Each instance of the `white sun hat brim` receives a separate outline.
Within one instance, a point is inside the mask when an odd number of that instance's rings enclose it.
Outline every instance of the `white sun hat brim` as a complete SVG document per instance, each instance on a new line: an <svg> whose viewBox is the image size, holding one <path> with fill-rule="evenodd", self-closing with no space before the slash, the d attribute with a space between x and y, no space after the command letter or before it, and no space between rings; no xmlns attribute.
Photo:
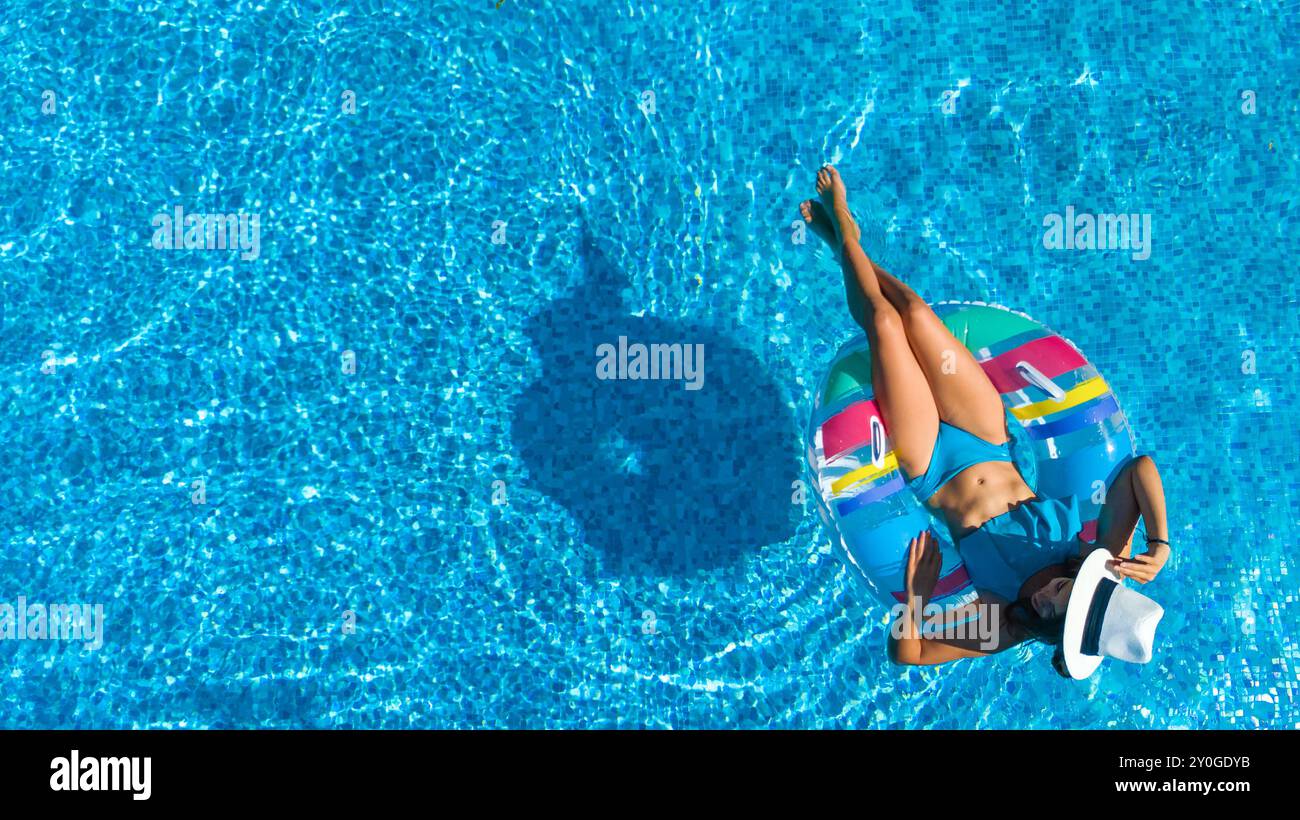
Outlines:
<svg viewBox="0 0 1300 820"><path fill-rule="evenodd" d="M1114 557L1107 549L1097 549L1086 558L1077 575L1067 604L1062 642L1063 657L1066 669L1072 678L1079 680L1085 679L1094 673L1103 660L1102 655L1087 655L1081 652L1084 631L1091 602L1101 581L1105 578L1122 584L1122 578L1106 566Z"/></svg>

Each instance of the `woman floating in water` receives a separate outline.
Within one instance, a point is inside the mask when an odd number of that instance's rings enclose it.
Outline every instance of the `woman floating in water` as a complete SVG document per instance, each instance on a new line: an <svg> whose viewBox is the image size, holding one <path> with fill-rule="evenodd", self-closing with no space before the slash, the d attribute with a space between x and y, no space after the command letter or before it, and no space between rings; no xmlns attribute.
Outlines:
<svg viewBox="0 0 1300 820"><path fill-rule="evenodd" d="M875 396L909 487L949 528L980 599L963 616L987 618L998 627L991 640L927 634L918 625L939 575L939 547L928 532L916 536L908 553L906 611L891 631L890 656L897 664L928 665L996 653L1027 640L1041 640L1060 647L1054 663L1060 673L1086 678L1105 655L1140 662L1149 659L1155 625L1163 611L1151 600L1117 582L1126 577L1144 585L1156 577L1170 555L1163 489L1155 464L1147 455L1131 460L1108 487L1095 544L1083 542L1077 499L1040 499L1012 463L1003 402L982 368L921 297L868 258L847 202L845 186L833 166L820 169L815 186L821 200L801 204L803 219L833 248L841 262L849 310L868 336ZM1131 557L1131 539L1140 514L1147 527L1146 552ZM1108 552L1096 560L1084 560L1094 549Z"/></svg>

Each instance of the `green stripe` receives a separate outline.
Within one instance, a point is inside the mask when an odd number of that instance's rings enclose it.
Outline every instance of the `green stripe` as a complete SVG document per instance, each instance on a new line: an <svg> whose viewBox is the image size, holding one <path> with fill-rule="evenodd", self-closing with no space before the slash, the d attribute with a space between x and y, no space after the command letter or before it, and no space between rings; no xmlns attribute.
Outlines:
<svg viewBox="0 0 1300 820"><path fill-rule="evenodd" d="M830 405L854 390L863 389L870 394L871 388L871 364L868 350L864 347L862 351L852 353L837 362L827 377L826 388L823 394L823 406Z"/></svg>
<svg viewBox="0 0 1300 820"><path fill-rule="evenodd" d="M971 350L989 347L1006 338L1040 328L1039 323L1007 310L986 306L971 306L958 309L942 317L942 321L962 344Z"/></svg>

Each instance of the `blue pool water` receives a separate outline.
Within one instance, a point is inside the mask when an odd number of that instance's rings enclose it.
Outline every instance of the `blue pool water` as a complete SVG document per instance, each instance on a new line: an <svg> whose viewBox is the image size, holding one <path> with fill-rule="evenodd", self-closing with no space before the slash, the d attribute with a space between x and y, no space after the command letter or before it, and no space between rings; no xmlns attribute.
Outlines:
<svg viewBox="0 0 1300 820"><path fill-rule="evenodd" d="M7 3L0 39L0 600L103 604L103 645L0 641L0 725L7 727L1298 727L1300 455L1296 426L1300 305L1296 286L1300 6L1292 1L1214 5L1036 2L1009 16L988 0L935 4L515 2L316 3ZM885 615L832 554L811 504L793 504L814 377L851 331L835 266L821 249L791 242L797 204L825 160L836 161L869 225L869 246L927 298L993 301L1027 312L1073 339L1102 371L1164 475L1175 555L1150 593L1168 609L1155 661L1142 668L1114 663L1082 685L1059 680L1043 647L935 669L898 670L884 659ZM1151 214L1151 256L1043 248L1043 216L1065 210ZM705 385L596 379L594 350L619 340L705 345ZM155 214L258 214L259 253L153 248Z"/></svg>

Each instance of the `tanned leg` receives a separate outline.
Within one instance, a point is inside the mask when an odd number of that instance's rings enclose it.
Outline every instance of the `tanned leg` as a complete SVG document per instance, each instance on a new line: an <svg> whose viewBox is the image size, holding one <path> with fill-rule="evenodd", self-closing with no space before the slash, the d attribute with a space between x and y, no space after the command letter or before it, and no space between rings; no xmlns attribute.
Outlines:
<svg viewBox="0 0 1300 820"><path fill-rule="evenodd" d="M849 212L843 183L835 169L827 165L818 172L817 188L827 212L834 215L833 223L850 311L867 334L871 351L873 388L901 466L909 478L920 476L928 468L938 430L939 414L925 376L910 347L899 313L884 295L874 269L858 242L856 227Z"/></svg>
<svg viewBox="0 0 1300 820"><path fill-rule="evenodd" d="M955 338L926 302L909 287L864 255L873 272L877 288L899 316L916 360L922 369L941 419L996 445L1007 441L1004 408L998 393L970 352ZM831 216L825 206L810 200L801 206L801 213L814 231L840 253L837 218ZM856 274L851 275L849 265L843 262L849 309L860 325L867 307L864 303L863 288L854 286ZM861 231L849 213L845 212L845 229L857 245Z"/></svg>

